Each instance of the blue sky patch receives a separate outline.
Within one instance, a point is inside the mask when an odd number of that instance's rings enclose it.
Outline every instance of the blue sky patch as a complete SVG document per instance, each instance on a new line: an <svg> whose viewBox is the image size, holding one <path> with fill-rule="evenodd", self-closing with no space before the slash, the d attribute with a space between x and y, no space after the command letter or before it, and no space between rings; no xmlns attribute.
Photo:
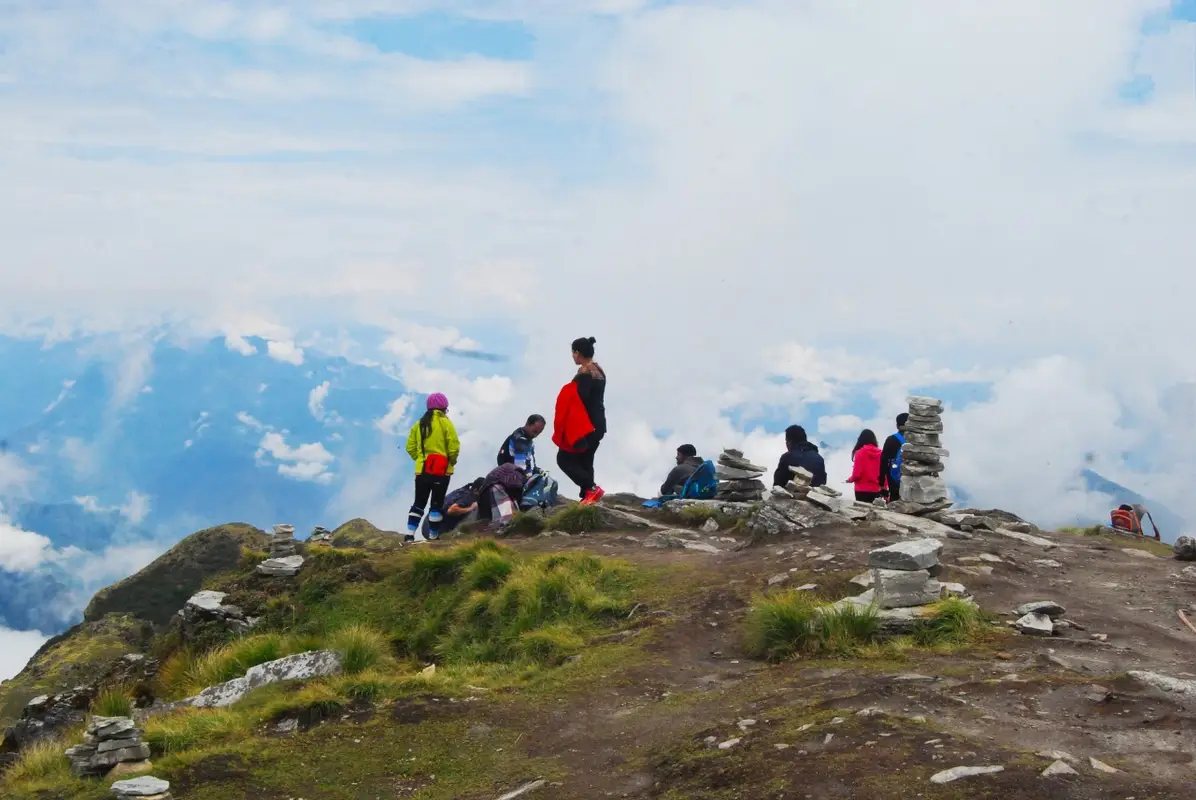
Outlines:
<svg viewBox="0 0 1196 800"><path fill-rule="evenodd" d="M385 53L400 53L424 60L450 60L472 55L504 60L531 60L536 39L522 22L483 20L434 12L410 16L380 16L358 19L336 29Z"/></svg>

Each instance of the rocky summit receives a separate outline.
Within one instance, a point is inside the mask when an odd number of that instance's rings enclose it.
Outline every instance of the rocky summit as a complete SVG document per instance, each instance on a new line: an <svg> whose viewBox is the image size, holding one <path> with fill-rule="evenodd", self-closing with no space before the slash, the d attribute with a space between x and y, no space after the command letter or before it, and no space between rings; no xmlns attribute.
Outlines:
<svg viewBox="0 0 1196 800"><path fill-rule="evenodd" d="M570 504L513 522L497 541L469 528L417 548L361 519L298 541L286 524L269 534L240 525L197 533L141 572L98 595L85 622L47 644L18 676L0 686L5 737L0 748L0 796L20 800L136 798L509 799L775 800L781 798L1103 800L1188 798L1196 765L1195 568L1184 561L1187 550L1106 531L1046 530L1001 509L959 508L930 494L873 507L818 487L798 470L785 488L762 490L763 470L732 449L718 459L719 498L673 501L654 511L630 495L609 495L593 508ZM910 480L942 470L942 406L931 398L911 398Z"/></svg>

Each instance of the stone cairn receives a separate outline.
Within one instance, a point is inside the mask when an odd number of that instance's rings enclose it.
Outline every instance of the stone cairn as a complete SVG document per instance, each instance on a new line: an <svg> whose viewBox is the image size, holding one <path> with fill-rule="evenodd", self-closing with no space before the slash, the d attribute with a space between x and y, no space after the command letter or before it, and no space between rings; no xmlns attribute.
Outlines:
<svg viewBox="0 0 1196 800"><path fill-rule="evenodd" d="M905 443L902 448L901 487L901 500L927 510L942 510L950 507L946 483L942 477L945 466L943 461L950 453L942 447L941 436L944 429L942 419L943 404L940 399L912 396L907 399L909 406L909 417L904 429Z"/></svg>
<svg viewBox="0 0 1196 800"><path fill-rule="evenodd" d="M874 550L869 555L874 603L881 609L906 608L930 604L941 599L944 587L937 578L941 571L939 556L944 545L933 538L902 542Z"/></svg>
<svg viewBox="0 0 1196 800"><path fill-rule="evenodd" d="M112 784L111 789L114 796L118 798L136 798L140 800L172 800L169 782L152 776L142 776L135 778L118 781Z"/></svg>
<svg viewBox="0 0 1196 800"><path fill-rule="evenodd" d="M294 539L294 526L287 524L276 524L273 529L273 533L269 545L269 553L272 558L282 558L295 555L297 551Z"/></svg>
<svg viewBox="0 0 1196 800"><path fill-rule="evenodd" d="M125 717L108 717L94 716L88 722L83 744L71 747L65 753L75 774L81 777L102 777L119 764L136 764L147 761L151 754L149 746L141 741L142 731L136 727L132 719Z"/></svg>
<svg viewBox="0 0 1196 800"><path fill-rule="evenodd" d="M724 449L717 462L717 477L719 481L716 499L735 502L751 502L763 500L766 485L759 479L766 473L766 468L755 465L746 459L742 451L734 449Z"/></svg>
<svg viewBox="0 0 1196 800"><path fill-rule="evenodd" d="M318 546L332 546L333 534L325 528L321 526L316 526L313 530L308 540L309 545Z"/></svg>
<svg viewBox="0 0 1196 800"><path fill-rule="evenodd" d="M298 555L294 538L294 526L287 524L279 524L274 526L273 533L269 545L270 558L258 565L256 570L259 574L274 577L292 577L298 573L304 562L304 558Z"/></svg>

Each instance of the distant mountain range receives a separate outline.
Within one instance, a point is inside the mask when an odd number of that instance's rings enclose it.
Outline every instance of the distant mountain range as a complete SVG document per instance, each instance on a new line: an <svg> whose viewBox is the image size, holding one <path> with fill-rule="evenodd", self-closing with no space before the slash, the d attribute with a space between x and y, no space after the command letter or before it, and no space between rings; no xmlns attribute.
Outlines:
<svg viewBox="0 0 1196 800"><path fill-rule="evenodd" d="M1121 504L1140 504L1147 508L1158 527L1163 540L1172 543L1189 528L1185 519L1162 504L1144 497L1136 492L1110 480L1089 469L1085 469L1080 473L1088 490L1108 495L1113 498L1114 504L1110 510ZM1077 525L1109 524L1108 516L1101 519L1077 519ZM1146 523L1147 532L1150 532L1149 523Z"/></svg>

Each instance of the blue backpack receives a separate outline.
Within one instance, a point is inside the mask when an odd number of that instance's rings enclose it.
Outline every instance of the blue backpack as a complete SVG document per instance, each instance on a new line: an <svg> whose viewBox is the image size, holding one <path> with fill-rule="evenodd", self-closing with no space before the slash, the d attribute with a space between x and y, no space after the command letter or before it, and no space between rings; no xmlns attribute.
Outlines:
<svg viewBox="0 0 1196 800"><path fill-rule="evenodd" d="M686 481L682 488L679 497L685 499L713 499L716 495L718 488L718 480L715 467L712 461L706 459Z"/></svg>
<svg viewBox="0 0 1196 800"><path fill-rule="evenodd" d="M521 509L525 511L535 507L547 509L557 504L558 496L558 484L546 471L537 470L528 479L524 488L524 492L519 504Z"/></svg>
<svg viewBox="0 0 1196 800"><path fill-rule="evenodd" d="M889 476L891 481L898 482L901 480L902 451L900 447L898 453L891 463ZM903 446L905 442L905 437L900 431L893 435Z"/></svg>

